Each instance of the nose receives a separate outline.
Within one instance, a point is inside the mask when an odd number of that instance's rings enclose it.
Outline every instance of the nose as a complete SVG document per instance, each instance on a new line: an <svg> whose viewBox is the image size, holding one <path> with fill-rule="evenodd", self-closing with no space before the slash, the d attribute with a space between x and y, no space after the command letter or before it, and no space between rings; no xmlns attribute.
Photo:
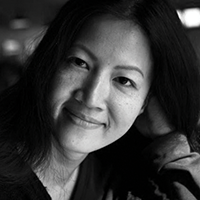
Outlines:
<svg viewBox="0 0 200 200"><path fill-rule="evenodd" d="M110 91L109 81L107 80L105 76L101 75L99 75L95 76L94 73L92 76L87 78L82 84L75 92L74 94L74 98L79 102L84 104L87 107L91 109L104 110L106 106L106 102L107 102L109 97Z"/></svg>

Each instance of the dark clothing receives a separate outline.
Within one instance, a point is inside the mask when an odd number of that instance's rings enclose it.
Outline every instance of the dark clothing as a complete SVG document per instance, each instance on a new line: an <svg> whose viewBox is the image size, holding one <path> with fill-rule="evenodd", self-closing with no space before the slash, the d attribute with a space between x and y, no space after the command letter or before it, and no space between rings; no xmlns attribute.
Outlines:
<svg viewBox="0 0 200 200"><path fill-rule="evenodd" d="M95 156L96 155L89 155L83 163L82 163L77 183L74 189L74 191L70 200L98 200L102 199L104 194L106 193L106 189L110 173L110 170L105 166L103 166Z"/></svg>
<svg viewBox="0 0 200 200"><path fill-rule="evenodd" d="M150 141L134 131L133 134L127 134L122 139L107 147L91 154L84 160L80 167L79 176L70 200L200 200L200 156L197 152L192 152L186 138L183 134L173 133L160 137L154 141ZM0 183L0 200L49 200L51 199L46 190L35 174L31 171L30 175L26 184L15 184L4 181ZM107 194L110 192L112 190L112 195Z"/></svg>
<svg viewBox="0 0 200 200"><path fill-rule="evenodd" d="M135 135L128 135L122 140L122 144L116 145L119 150L116 154L118 155L118 160L115 164L115 178L112 187L116 197L119 197L120 200L200 200L200 153L192 151L192 150L185 135L181 133L171 133L151 141L134 132ZM124 153L120 157L120 151Z"/></svg>
<svg viewBox="0 0 200 200"><path fill-rule="evenodd" d="M131 161L135 164L139 160L140 166L130 164L127 174L121 182L121 186L126 191L126 195L122 196L121 200L127 199L128 200L200 200L200 154L192 150L185 135L178 133L172 133L158 138L145 148L141 153L141 159L140 159ZM130 174L130 178L128 178L128 174ZM126 185L125 185L127 181L129 183Z"/></svg>
<svg viewBox="0 0 200 200"><path fill-rule="evenodd" d="M163 200L200 200L200 154L196 152L192 151L187 139L183 134L175 133L170 134L162 137L153 142L150 146L147 147L143 153L144 159L151 169L152 178L151 179L152 183L154 186L154 193L158 196Z"/></svg>
<svg viewBox="0 0 200 200"><path fill-rule="evenodd" d="M77 183L75 187L74 191L70 200L98 200L102 199L102 195L105 193L104 189L106 189L107 179L109 174L109 170L105 171L103 166L99 162L93 155L89 155L83 162L80 167L80 171ZM37 177L34 172L31 172L31 175L26 184L20 185L19 183L17 184L10 183L5 184L5 182L0 184L0 200L50 200L51 198L47 192L45 188Z"/></svg>

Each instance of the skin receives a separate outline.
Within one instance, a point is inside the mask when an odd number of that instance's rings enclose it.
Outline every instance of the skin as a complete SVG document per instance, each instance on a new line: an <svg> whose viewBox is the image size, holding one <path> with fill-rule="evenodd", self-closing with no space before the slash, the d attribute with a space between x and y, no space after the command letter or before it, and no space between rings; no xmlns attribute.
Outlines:
<svg viewBox="0 0 200 200"><path fill-rule="evenodd" d="M62 146L68 151L72 151L83 154L87 154L110 144L118 139L126 133L133 123L138 115L143 111L143 107L151 82L151 56L148 41L138 26L132 24L128 21L120 21L110 16L104 16L89 22L82 30L66 57L66 61L59 69L55 77L51 97L50 105L55 124L55 131L59 139Z"/></svg>
<svg viewBox="0 0 200 200"><path fill-rule="evenodd" d="M96 17L89 21L80 32L75 42L67 54L65 62L59 68L54 78L53 85L50 96L50 106L54 122L55 133L62 148L62 154L54 140L54 156L50 165L65 177L65 188L67 181L66 181L87 155L92 152L110 144L122 137L132 125L135 120L143 111L146 98L150 87L152 76L152 61L149 44L147 38L138 26L128 21L123 21L107 15ZM50 185L53 179L42 180L46 185ZM63 170L67 168L67 173L63 174Z"/></svg>

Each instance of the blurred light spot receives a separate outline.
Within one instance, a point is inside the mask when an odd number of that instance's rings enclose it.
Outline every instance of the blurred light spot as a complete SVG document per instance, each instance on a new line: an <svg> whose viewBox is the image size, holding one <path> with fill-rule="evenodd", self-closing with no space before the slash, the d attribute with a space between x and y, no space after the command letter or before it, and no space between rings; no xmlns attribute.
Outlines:
<svg viewBox="0 0 200 200"><path fill-rule="evenodd" d="M199 27L200 25L200 8L189 8L185 9L181 11L182 10L177 10L178 15L182 23L185 27L190 28Z"/></svg>
<svg viewBox="0 0 200 200"><path fill-rule="evenodd" d="M5 40L2 44L2 46L3 54L7 56L15 55L19 55L21 52L22 47L21 46L19 42L15 40L11 39L9 39Z"/></svg>
<svg viewBox="0 0 200 200"><path fill-rule="evenodd" d="M18 18L20 19L17 18L10 21L10 28L13 29L26 29L30 27L30 21L28 19L24 18Z"/></svg>

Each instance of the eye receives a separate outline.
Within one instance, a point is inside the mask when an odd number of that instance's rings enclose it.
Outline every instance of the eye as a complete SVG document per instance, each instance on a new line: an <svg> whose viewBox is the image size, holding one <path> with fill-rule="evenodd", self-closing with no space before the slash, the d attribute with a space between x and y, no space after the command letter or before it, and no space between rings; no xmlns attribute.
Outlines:
<svg viewBox="0 0 200 200"><path fill-rule="evenodd" d="M87 63L81 59L76 57L70 57L70 59L69 57L67 61L69 65L70 64L71 64L78 67L82 68L86 68L87 70L88 66Z"/></svg>
<svg viewBox="0 0 200 200"><path fill-rule="evenodd" d="M135 87L135 83L128 78L124 77L116 77L114 80L120 84L126 87Z"/></svg>

